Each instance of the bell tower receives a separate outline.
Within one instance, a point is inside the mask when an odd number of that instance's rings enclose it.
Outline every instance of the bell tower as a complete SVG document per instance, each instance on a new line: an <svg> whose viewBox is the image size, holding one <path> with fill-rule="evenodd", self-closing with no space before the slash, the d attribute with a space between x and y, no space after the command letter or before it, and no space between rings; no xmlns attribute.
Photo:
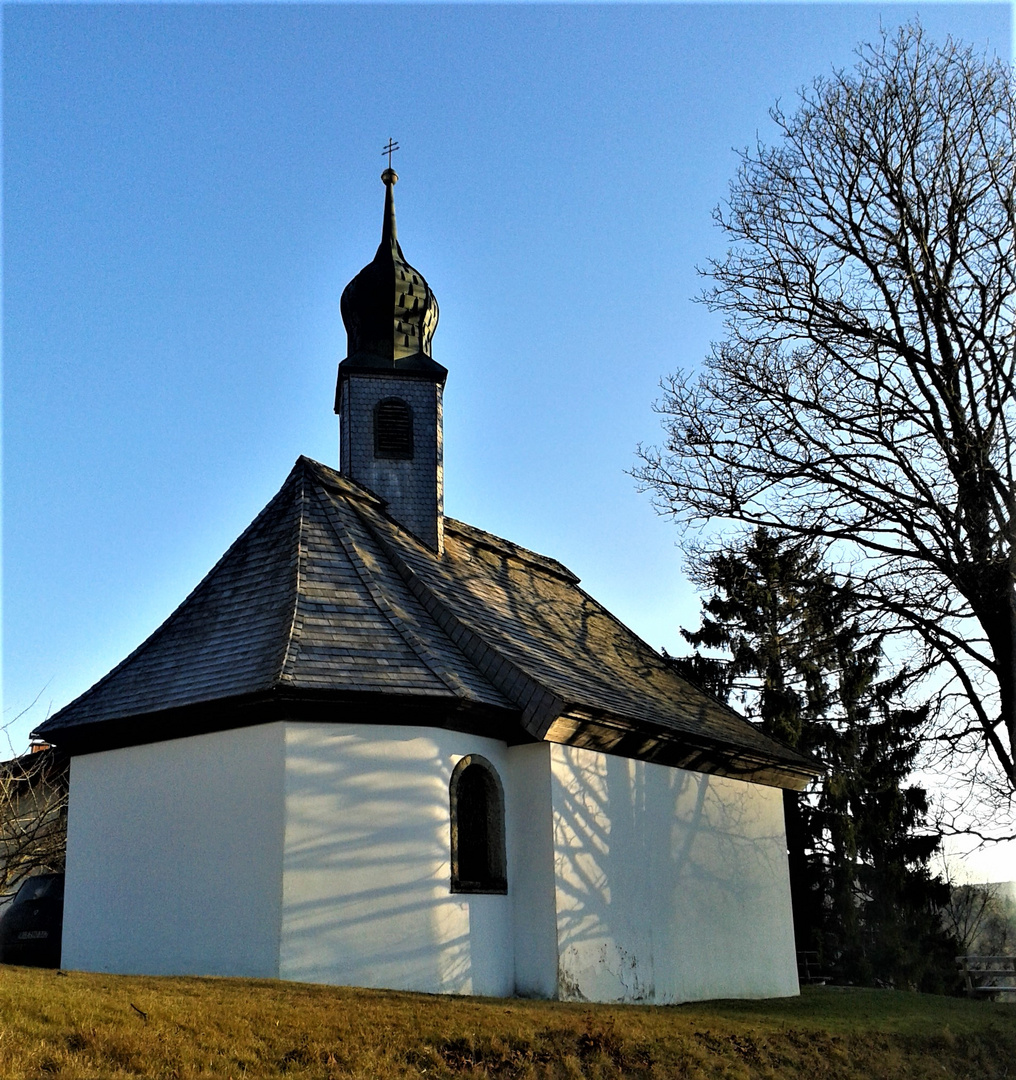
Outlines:
<svg viewBox="0 0 1016 1080"><path fill-rule="evenodd" d="M347 335L347 356L339 363L335 407L340 419L340 472L385 498L389 515L439 554L443 551L443 464L442 393L448 371L431 357L431 346L439 315L437 300L423 276L406 261L397 238L393 191L399 176L389 167L382 174L385 196L381 241L373 260L346 286L341 298L341 312Z"/></svg>

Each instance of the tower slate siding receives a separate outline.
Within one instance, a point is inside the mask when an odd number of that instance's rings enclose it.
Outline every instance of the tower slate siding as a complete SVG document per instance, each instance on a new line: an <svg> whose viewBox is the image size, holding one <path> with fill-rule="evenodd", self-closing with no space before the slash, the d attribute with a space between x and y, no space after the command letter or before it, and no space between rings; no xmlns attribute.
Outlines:
<svg viewBox="0 0 1016 1080"><path fill-rule="evenodd" d="M373 491L386 501L388 514L435 551L443 548L443 473L442 386L430 380L396 375L362 373L347 376L341 397L340 420L340 472ZM412 459L377 457L375 451L374 420L377 403L392 398L405 401L412 411L414 445Z"/></svg>

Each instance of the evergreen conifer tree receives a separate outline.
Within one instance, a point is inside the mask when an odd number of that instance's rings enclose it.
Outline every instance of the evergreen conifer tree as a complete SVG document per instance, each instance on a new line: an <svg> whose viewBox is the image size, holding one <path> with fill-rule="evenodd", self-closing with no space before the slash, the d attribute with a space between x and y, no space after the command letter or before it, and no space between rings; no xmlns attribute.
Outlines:
<svg viewBox="0 0 1016 1080"><path fill-rule="evenodd" d="M906 784L919 748L918 734L927 719L926 712L901 705L906 675L881 680L882 641L864 633L855 597L824 565L815 543L758 529L737 542L698 558L692 576L707 595L700 629L681 633L697 652L691 657L672 660L681 672L723 700L733 697L765 733L824 760L827 774L806 794L784 793L797 948L818 950L825 966L843 979L859 983L944 989L952 972L952 947L939 928L945 886L931 875L927 865L940 840L924 829L927 799L921 787ZM702 649L728 654L722 659L702 654Z"/></svg>

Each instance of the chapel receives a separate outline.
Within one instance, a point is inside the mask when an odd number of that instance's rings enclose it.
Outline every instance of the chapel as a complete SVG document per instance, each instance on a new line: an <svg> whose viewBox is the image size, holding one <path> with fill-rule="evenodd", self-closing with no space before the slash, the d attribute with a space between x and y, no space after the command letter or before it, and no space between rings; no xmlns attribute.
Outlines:
<svg viewBox="0 0 1016 1080"><path fill-rule="evenodd" d="M443 514L442 395L448 372L432 355L439 305L424 276L407 262L398 241L393 194L398 175L385 169L381 242L340 298L348 352L338 366L339 468L300 457L275 496L163 625L99 682L40 726L35 734L71 756L63 967L119 973L234 975L446 993L659 1003L707 998L784 996L798 993L781 789L802 790L817 767L678 675L664 659L592 598L563 564Z"/></svg>

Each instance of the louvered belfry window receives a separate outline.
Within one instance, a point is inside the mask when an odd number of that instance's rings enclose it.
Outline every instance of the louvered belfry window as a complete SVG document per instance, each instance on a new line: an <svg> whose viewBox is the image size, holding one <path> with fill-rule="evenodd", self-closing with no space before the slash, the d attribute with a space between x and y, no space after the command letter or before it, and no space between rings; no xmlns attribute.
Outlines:
<svg viewBox="0 0 1016 1080"><path fill-rule="evenodd" d="M409 460L413 458L413 416L411 408L405 401L395 398L389 398L378 403L374 411L374 439L375 457L381 458Z"/></svg>

